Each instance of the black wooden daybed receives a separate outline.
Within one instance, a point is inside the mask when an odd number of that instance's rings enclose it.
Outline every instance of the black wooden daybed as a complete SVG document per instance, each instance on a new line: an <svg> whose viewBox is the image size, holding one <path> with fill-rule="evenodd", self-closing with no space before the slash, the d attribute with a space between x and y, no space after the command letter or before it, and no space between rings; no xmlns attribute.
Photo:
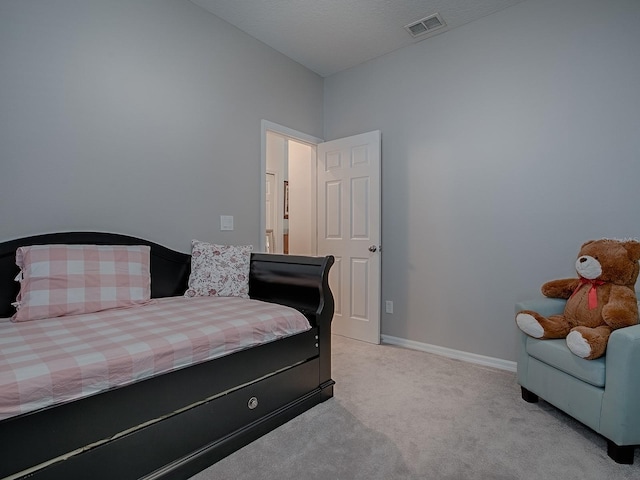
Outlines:
<svg viewBox="0 0 640 480"><path fill-rule="evenodd" d="M249 292L250 298L294 307L309 319L311 330L77 400L0 420L0 478L21 479L170 479L187 478L333 395L330 327L334 309L333 298L328 286L328 273L334 257L306 257L254 253L251 257ZM0 317L11 317L18 289L15 253L19 246L51 244L146 245L151 247L151 298L179 296L185 292L190 272L190 255L174 251L155 243L125 235L95 232L70 232L39 235L0 243Z"/></svg>

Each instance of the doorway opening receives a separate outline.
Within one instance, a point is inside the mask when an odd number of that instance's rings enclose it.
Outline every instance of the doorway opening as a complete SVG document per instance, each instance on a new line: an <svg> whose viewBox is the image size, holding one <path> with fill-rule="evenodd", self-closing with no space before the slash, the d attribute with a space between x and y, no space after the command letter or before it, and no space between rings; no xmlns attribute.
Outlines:
<svg viewBox="0 0 640 480"><path fill-rule="evenodd" d="M317 255L316 174L316 146L321 140L263 120L263 164L264 206L263 210L264 234L263 252L300 255Z"/></svg>

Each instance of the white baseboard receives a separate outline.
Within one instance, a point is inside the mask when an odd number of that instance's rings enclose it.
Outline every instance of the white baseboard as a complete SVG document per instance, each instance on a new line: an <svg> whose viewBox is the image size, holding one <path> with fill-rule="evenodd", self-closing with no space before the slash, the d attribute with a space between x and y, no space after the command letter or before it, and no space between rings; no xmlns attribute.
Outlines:
<svg viewBox="0 0 640 480"><path fill-rule="evenodd" d="M381 335L382 342L407 348L422 351L439 355L472 363L508 371L515 372L517 366L516 362L480 355L439 346L405 339L388 335Z"/></svg>

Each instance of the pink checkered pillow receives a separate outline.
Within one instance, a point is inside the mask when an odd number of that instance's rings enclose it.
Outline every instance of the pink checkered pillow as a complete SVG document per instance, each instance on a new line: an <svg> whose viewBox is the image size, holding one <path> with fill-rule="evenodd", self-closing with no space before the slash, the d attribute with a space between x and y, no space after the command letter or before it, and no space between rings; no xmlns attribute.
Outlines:
<svg viewBox="0 0 640 480"><path fill-rule="evenodd" d="M151 287L150 272L150 246L50 245L38 245L17 248L16 263L21 271L16 280L20 281L20 290L15 304L17 311L11 321L18 322L95 312L112 308L124 307L146 303L150 300Z"/></svg>
<svg viewBox="0 0 640 480"><path fill-rule="evenodd" d="M251 252L253 248L251 245L239 246L210 244L193 239L192 244L191 272L185 297L208 296L231 296L249 298L249 276Z"/></svg>

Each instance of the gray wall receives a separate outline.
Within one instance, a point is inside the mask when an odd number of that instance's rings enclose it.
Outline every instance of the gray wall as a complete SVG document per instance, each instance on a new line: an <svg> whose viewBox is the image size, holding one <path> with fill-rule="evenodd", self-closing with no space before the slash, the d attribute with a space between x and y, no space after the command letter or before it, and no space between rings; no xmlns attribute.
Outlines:
<svg viewBox="0 0 640 480"><path fill-rule="evenodd" d="M94 229L138 235L187 252L192 238L223 243L255 243L260 242L260 154L261 118L322 137L322 78L188 1L173 0L1 0L0 5L0 240L50 231ZM235 215L235 231L219 232L219 215Z"/></svg>
<svg viewBox="0 0 640 480"><path fill-rule="evenodd" d="M0 0L0 240L49 231L95 229L138 235L186 251L192 237L219 242L260 242L260 119L266 119L321 138L331 139L376 129L383 132L383 299L394 300L395 314L383 316L383 334L504 359L515 359L514 301L536 294L541 283L550 278L575 275L571 264L580 244L591 237L639 237L637 185L640 174L640 28L640 1L532 0L326 79L322 79L186 0ZM219 232L220 214L235 215L235 232Z"/></svg>
<svg viewBox="0 0 640 480"><path fill-rule="evenodd" d="M541 283L549 279L576 275L572 265L581 243L595 237L640 237L640 202L637 195L640 170L640 3L636 0L531 0L325 79L325 138L329 140L374 129L382 130L383 172L383 300L394 300L394 315L383 315L382 334L508 360L516 360L516 329L513 318L513 302L538 294Z"/></svg>

